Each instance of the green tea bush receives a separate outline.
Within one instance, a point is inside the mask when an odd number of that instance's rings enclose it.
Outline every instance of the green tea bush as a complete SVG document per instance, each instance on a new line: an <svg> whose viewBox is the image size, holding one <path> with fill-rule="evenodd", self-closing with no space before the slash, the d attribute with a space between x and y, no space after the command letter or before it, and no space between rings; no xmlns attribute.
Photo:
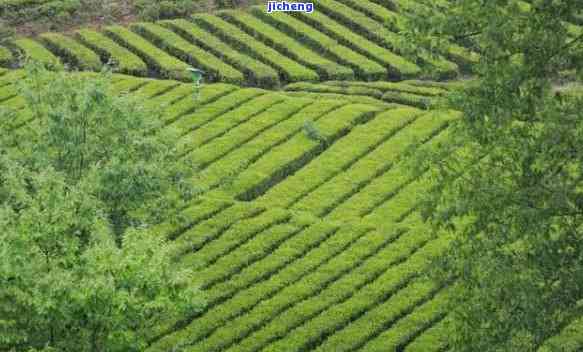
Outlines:
<svg viewBox="0 0 583 352"><path fill-rule="evenodd" d="M204 1L196 0L165 0L161 1L151 0L136 0L134 4L138 15L141 19L148 20L170 19L171 18L186 17L194 12L199 11L204 8ZM208 7L208 0L206 4Z"/></svg>
<svg viewBox="0 0 583 352"><path fill-rule="evenodd" d="M303 129L308 138L315 141L321 142L325 142L324 138L312 120L306 120L303 125Z"/></svg>

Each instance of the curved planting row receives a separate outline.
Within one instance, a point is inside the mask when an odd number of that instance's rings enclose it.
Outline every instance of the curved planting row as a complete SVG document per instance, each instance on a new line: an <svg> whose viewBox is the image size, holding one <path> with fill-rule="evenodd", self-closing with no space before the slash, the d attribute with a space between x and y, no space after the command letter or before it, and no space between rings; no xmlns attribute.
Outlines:
<svg viewBox="0 0 583 352"><path fill-rule="evenodd" d="M281 95L250 89L234 90L174 120L177 125L199 112L203 123L195 123L179 144L199 146L201 160L211 160L205 170L216 166L218 178L220 170L232 170L232 182L221 183L200 202L184 211L192 216L193 222L159 230L175 241L181 265L200 268L201 286L208 293L209 304L203 313L185 318L178 328L170 321L159 329L159 336L152 341L149 351L170 351L178 345L187 351L329 350L352 350L369 346L372 351L383 336L392 336L394 345L404 349L420 344L444 316L443 304L448 290L416 279L417 272L424 270L433 258L446 248L449 236L433 241L430 232L421 225L416 215L410 215L416 201L409 198L407 214L381 230L375 230L382 221L372 220L361 226L358 219L349 223L319 220L316 211L290 212L272 204L257 202L218 201L246 190L246 186L264 182L259 176L262 171L275 182L286 183L292 170L302 173L320 164L325 169L334 166L324 160L337 160L341 169L370 154L406 130L421 130L416 134L423 135L422 125L412 127L417 120L435 121L436 127L449 118L434 116L413 108L390 109L353 104L349 101L323 101L316 105L307 100L290 100ZM311 120L327 142L309 139L302 131L303 117ZM357 149L343 156L339 151L350 145ZM241 160L247 161L239 170L235 165ZM362 330L361 325L375 328ZM247 198L257 197L247 192ZM395 145L404 143L396 139Z"/></svg>
<svg viewBox="0 0 583 352"><path fill-rule="evenodd" d="M442 88L417 86L401 82L359 82L337 81L329 81L320 83L300 82L289 84L284 87L285 91L303 94L307 92L321 94L338 94L348 96L364 96L388 103L414 106L423 109L428 109L435 105L438 100L438 97L444 95L447 91Z"/></svg>
<svg viewBox="0 0 583 352"><path fill-rule="evenodd" d="M105 27L102 31L83 29L71 34L46 33L34 38L23 38L15 40L0 48L0 65L7 66L18 65L21 58L28 57L54 67L65 66L81 70L99 71L104 65L110 65L119 72L139 76L147 76L187 81L191 78L186 70L191 65L205 70L207 81L266 87L276 87L290 82L356 79L370 81L410 78L436 71L439 77L452 77L458 74L457 65L445 59L422 57L415 63L399 55L398 34L384 25L390 18L397 22L400 15L382 6L365 0L361 2L328 0L317 3L315 13L296 15L277 13L266 14L264 7L254 7L247 11L224 11L214 14L198 14L187 20L175 20L133 24L128 27L116 26Z"/></svg>

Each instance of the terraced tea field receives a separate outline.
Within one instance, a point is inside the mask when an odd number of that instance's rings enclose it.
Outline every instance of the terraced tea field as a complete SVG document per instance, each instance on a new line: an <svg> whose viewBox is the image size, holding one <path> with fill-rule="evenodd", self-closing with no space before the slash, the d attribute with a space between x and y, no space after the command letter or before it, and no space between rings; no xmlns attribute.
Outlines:
<svg viewBox="0 0 583 352"><path fill-rule="evenodd" d="M159 225L154 231L177 244L176 254L180 265L195 268L209 303L204 311L160 326L148 352L190 351L264 352L321 351L396 351L417 352L448 351L445 328L449 318L444 303L456 282L441 287L423 277L435 258L446 251L453 235L446 232L434 237L416 212L419 198L430 186L429 176L412 177L402 157L407 150L432 148L439 143L447 143L450 123L461 116L458 112L439 109L439 99L453 89L464 88L464 80L436 81L461 77L479 56L454 42L439 56L405 57L401 44L402 10L415 11L424 2L409 0L317 0L314 14L266 13L264 7L253 7L248 11L223 11L182 19L80 30L68 34L46 33L33 38L17 38L0 47L0 105L16 112L7 122L13 134L34 121L14 83L24 76L19 58L28 57L52 67L69 67L88 77L108 64L114 67L112 92L142 96L150 107L163 107L164 126L180 132L176 144L184 157L193 160L201 170L192 182L207 192L185 209L182 223ZM583 322L577 320L541 347L540 351L583 351ZM187 70L191 66L206 70L205 83L196 100ZM0 10L45 4L49 0L0 0ZM572 24L571 35L582 33L581 27Z"/></svg>
<svg viewBox="0 0 583 352"><path fill-rule="evenodd" d="M196 101L193 97L193 86L174 81L114 75L112 90L144 97L151 107L164 106L165 128L177 128L181 136L176 142L185 158L192 158L202 170L192 183L207 188L206 194L185 209L182 223L158 225L154 232L175 242L180 265L196 268L209 303L203 312L161 326L148 351L175 351L178 345L185 351L447 351L444 328L449 318L444 303L455 283L440 287L422 276L434 259L446 250L452 234L431 235L416 211L417 197L428 187L430 179L410 177L400 157L407 148L428 148L448 140L448 124L459 116L458 112L428 109L441 95L464 84L412 80L400 82L350 82L294 83L278 91L221 83L205 85ZM24 74L19 70L2 70L0 78L0 103L17 111L17 118L11 122L15 134L25 124L34 124L13 84ZM563 351L579 351L583 346L580 321L574 323L547 345L573 346ZM320 140L309 138L303 125L310 120L320 135Z"/></svg>
<svg viewBox="0 0 583 352"><path fill-rule="evenodd" d="M403 56L399 36L401 16L390 4L382 2L343 0L320 0L318 10L310 14L266 13L264 7L253 7L248 11L222 11L215 14L197 14L190 20L168 20L155 23L135 23L127 27L111 26L96 30L82 29L70 34L49 33L33 38L19 38L0 48L0 65L11 67L18 65L20 57L29 57L53 66L65 65L71 68L97 71L106 63L114 64L118 72L139 76L188 80L185 70L190 65L206 70L210 82L222 82L248 86L277 87L293 82L355 79L369 81L430 76L438 78L454 78L477 59L477 55L454 43L439 57L420 56L410 60ZM5 11L35 2L4 0L0 5Z"/></svg>

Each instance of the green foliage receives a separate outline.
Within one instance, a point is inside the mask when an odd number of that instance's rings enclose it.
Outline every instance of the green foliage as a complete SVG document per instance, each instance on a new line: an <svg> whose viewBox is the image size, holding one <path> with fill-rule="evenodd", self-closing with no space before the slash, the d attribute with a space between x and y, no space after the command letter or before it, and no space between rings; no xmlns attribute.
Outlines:
<svg viewBox="0 0 583 352"><path fill-rule="evenodd" d="M380 46L355 32L351 28L346 27L320 12L315 12L311 14L302 14L302 19L355 51L387 67L388 69L389 77L395 77L400 78L413 76L420 73L420 68L415 64L389 50Z"/></svg>
<svg viewBox="0 0 583 352"><path fill-rule="evenodd" d="M90 81L85 76L49 71L39 63L29 63L19 85L19 91L34 119L14 133L2 129L0 164L0 254L2 258L0 269L0 350L21 351L143 351L160 324L200 310L203 302L191 269L177 268L174 257L177 252L175 245L167 243L164 235L147 226L164 221L167 225L183 223L185 214L176 214L193 196L192 167L180 161L172 143L172 132L160 131L156 112L144 109L138 100L109 94L109 74L94 75Z"/></svg>
<svg viewBox="0 0 583 352"><path fill-rule="evenodd" d="M0 20L0 44L4 44L12 39L13 39L15 32L13 28L5 23L4 21Z"/></svg>
<svg viewBox="0 0 583 352"><path fill-rule="evenodd" d="M165 0L161 1L145 0L135 0L134 5L140 18L146 20L155 20L172 18L185 17L200 9L201 0Z"/></svg>
<svg viewBox="0 0 583 352"><path fill-rule="evenodd" d="M250 200L265 192L265 190L281 180L294 171L300 168L312 159L317 153L322 151L324 145L318 141L306 140L306 137L299 133L275 148L271 148L265 156L261 158L240 174L232 188L238 200ZM346 103L335 101L327 100L323 100L316 104L312 104L307 108L302 110L301 118L305 119L309 119L318 123L318 121L332 111L341 107ZM346 128L346 122L333 126L338 129ZM334 135L331 125L326 131L330 135ZM318 130L321 128L316 126Z"/></svg>
<svg viewBox="0 0 583 352"><path fill-rule="evenodd" d="M565 327L559 334L549 339L539 348L538 352L573 352L583 347L583 318L578 318Z"/></svg>
<svg viewBox="0 0 583 352"><path fill-rule="evenodd" d="M323 0L319 2L319 6L322 12L346 25L354 32L358 33L388 49L397 53L401 53L401 44L400 36L396 33L386 28L364 13L355 10L335 0ZM457 65L444 59L436 53L430 56L421 52L414 58L424 65L425 72L431 76L436 76L440 78L451 78L457 76Z"/></svg>
<svg viewBox="0 0 583 352"><path fill-rule="evenodd" d="M225 63L211 53L189 42L170 30L159 25L151 23L138 23L132 25L131 29L153 42L158 46L196 67L201 68L207 73L205 80L207 77L212 81L223 81L243 86L244 80L243 74L228 64Z"/></svg>
<svg viewBox="0 0 583 352"><path fill-rule="evenodd" d="M304 66L281 54L275 50L258 41L235 26L218 17L206 14L193 16L193 20L228 43L234 48L243 52L278 69L284 77L286 81L313 81L318 80L318 75L312 70Z"/></svg>
<svg viewBox="0 0 583 352"><path fill-rule="evenodd" d="M170 28L189 40L195 42L205 49L211 52L229 64L245 73L247 81L251 84L253 83L260 86L268 87L272 87L279 84L279 79L277 71L271 67L252 57L245 55L241 51L236 50L227 43L220 39L200 25L184 20L176 20L172 21L164 21L160 23Z"/></svg>
<svg viewBox="0 0 583 352"><path fill-rule="evenodd" d="M189 65L185 63L155 46L147 40L135 33L122 26L114 25L106 28L105 33L116 42L144 60L155 72L163 78L175 79L180 80L185 80L189 79L187 71Z"/></svg>
<svg viewBox="0 0 583 352"><path fill-rule="evenodd" d="M0 16L11 25L17 25L25 23L28 21L35 21L42 22L44 26L55 29L67 22L71 20L76 13L85 6L91 3L85 0L61 0L57 1L37 0L9 0L0 3ZM96 6L89 6L93 8Z"/></svg>
<svg viewBox="0 0 583 352"><path fill-rule="evenodd" d="M304 132L308 138L314 141L321 142L325 142L325 138L323 137L321 133L315 125L314 121L310 120L306 120L303 125L302 127L303 127Z"/></svg>
<svg viewBox="0 0 583 352"><path fill-rule="evenodd" d="M53 68L57 69L62 68L62 64L58 57L52 53L41 44L33 39L25 38L14 40L11 44L16 47L19 52L20 52L22 57L22 61L27 62L25 61L32 60L41 63L49 68Z"/></svg>
<svg viewBox="0 0 583 352"><path fill-rule="evenodd" d="M49 167L38 172L31 171L3 154L0 158L0 252L2 259L0 270L0 346L1 350L28 351L143 351L152 328L163 318L179 315L202 306L200 294L192 284L192 272L183 269L177 270L169 255L171 247L159 237L152 236L143 230L133 229L127 232L119 247L105 216L107 208L81 185L71 185L65 175Z"/></svg>
<svg viewBox="0 0 583 352"><path fill-rule="evenodd" d="M44 33L38 37L50 48L60 56L66 59L70 63L76 67L83 70L92 70L97 71L101 68L102 64L98 55L88 48L69 37L58 33Z"/></svg>
<svg viewBox="0 0 583 352"><path fill-rule="evenodd" d="M221 16L243 28L248 33L254 37L259 37L270 46L274 47L287 56L317 71L321 79L354 79L354 72L349 68L337 64L323 57L320 53L305 46L288 35L258 18L247 13L239 11L222 11Z"/></svg>
<svg viewBox="0 0 583 352"><path fill-rule="evenodd" d="M352 86L348 84L342 85L329 85L316 83L302 82L296 82L298 83L293 83L286 86L284 90L291 91L305 91L323 93L337 93L349 95L360 95L373 97L379 99L384 95L381 91L372 88L359 86L357 85Z"/></svg>
<svg viewBox="0 0 583 352"><path fill-rule="evenodd" d="M573 68L581 80L583 57L583 36L569 36L568 19L583 9L583 3L577 0L520 2L463 0L455 2L442 2L439 12L433 2L425 12L410 17L410 35L428 51L436 51L449 40L464 40L480 50L480 62L476 67L477 79L451 95L450 106L463 112L464 118L453 125L451 142L442 146L435 152L420 158L418 166L432 166L432 179L436 182L421 207L428 218L439 228L457 228L456 222L464 218L470 224L459 232L459 236L446 257L434 266L441 269L438 277L459 277L459 289L455 290L450 305L453 315L448 334L452 351L531 351L582 313L578 302L583 296L583 231L583 195L581 185L581 166L583 162L583 125L581 117L583 101L580 97L557 94L553 83L562 69ZM442 163L436 163L461 145L468 149L468 153Z"/></svg>
<svg viewBox="0 0 583 352"><path fill-rule="evenodd" d="M65 175L67 182L74 184L82 184L91 189L91 193L106 206L109 220L114 224L117 234L121 234L128 226L165 220L172 212L193 196L191 181L192 166L178 161L178 155L172 143L173 131L166 129L158 133L152 133L160 127L155 112L145 110L138 101L124 96L112 96L108 94L108 80L107 75L88 80L61 72L51 72L36 64L31 64L27 66L27 75L21 83L20 89L35 119L34 123L27 125L19 136L3 133L5 143L11 143L13 151L26 166L34 170L40 170L51 167Z"/></svg>
<svg viewBox="0 0 583 352"><path fill-rule="evenodd" d="M280 148L273 154L274 160L264 159L265 162L270 162L272 167L278 167L271 172L274 179L270 180L269 184L275 184L285 178L285 182L279 184L277 188L262 196L260 200L273 207L289 207L299 198L303 196L320 184L325 175L325 171L320 174L312 168L301 168L324 151L324 145L330 145L337 140L346 135L356 126L372 119L379 108L362 104L349 104L326 114L317 120L315 124L320 134L326 139L326 144L310 140L303 135L298 136L284 145L289 149ZM314 179L304 178L300 175L313 176L315 173L318 177ZM288 178L291 173L295 176ZM282 158L283 153L288 154Z"/></svg>
<svg viewBox="0 0 583 352"><path fill-rule="evenodd" d="M99 54L103 62L107 62L112 67L114 71L140 76L147 76L149 72L146 64L139 57L101 33L92 30L84 29L76 32L75 35L78 40Z"/></svg>
<svg viewBox="0 0 583 352"><path fill-rule="evenodd" d="M61 31L73 25L78 25L90 22L113 23L127 19L128 15L143 20L153 20L170 18L187 17L193 13L213 9L216 5L213 0L131 0L127 1L107 0L96 1L92 0L7 0L0 2L0 17L10 26L27 25L27 29L37 31Z"/></svg>

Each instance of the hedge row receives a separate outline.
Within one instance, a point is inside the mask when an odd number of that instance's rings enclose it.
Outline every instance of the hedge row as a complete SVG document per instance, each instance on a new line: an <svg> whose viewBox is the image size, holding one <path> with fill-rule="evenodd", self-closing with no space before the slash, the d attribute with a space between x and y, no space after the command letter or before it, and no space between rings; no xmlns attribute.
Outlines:
<svg viewBox="0 0 583 352"><path fill-rule="evenodd" d="M332 58L341 64L352 68L356 74L357 78L365 80L373 80L383 78L387 76L387 72L384 67L362 55L343 45L339 45L337 41L331 38L327 35L309 26L295 18L285 13L280 12L268 14L261 8L253 7L251 11L256 16L266 22L271 24L282 31L293 36L301 42L307 44L315 50L324 54ZM315 12L309 15L317 14Z"/></svg>
<svg viewBox="0 0 583 352"><path fill-rule="evenodd" d="M432 87L418 86L401 82L385 82L379 81L375 82L339 81L327 81L320 84L341 87L363 87L365 88L379 90L383 92L389 91L404 92L420 95L433 96L441 96L446 94L447 90L442 88Z"/></svg>
<svg viewBox="0 0 583 352"><path fill-rule="evenodd" d="M321 79L342 79L349 80L354 79L354 72L349 68L338 64L325 58L315 51L304 45L300 42L272 26L245 12L226 11L222 13L223 17L238 25L255 38L259 38L270 46L275 48L289 57L312 69L316 70Z"/></svg>
<svg viewBox="0 0 583 352"><path fill-rule="evenodd" d="M228 260L229 267L218 267L219 261L211 267L217 269L208 271L208 276L216 272L215 280L205 275L201 286L206 290L211 290L211 287L224 288L219 290L213 289L209 295L210 303L204 308L208 310L217 304L234 295L238 290L246 288L263 278L284 265L286 261L293 261L329 237L336 231L338 227L328 226L312 226L304 232L304 229L314 223L313 219L308 220L295 217L288 222L281 225L276 225L273 231L280 229L285 232L284 228L292 227L300 230L277 246L274 251L284 250L281 256L277 256L275 261L273 256L265 257L266 253L260 253L244 251L241 247L227 257L221 257L218 261ZM240 213L247 213L257 217L257 213L251 214L249 210L257 207L251 207L247 204L237 204L218 216L222 221L218 219L211 219L197 226L197 232L204 237L208 237L208 233L213 233L217 237L216 233L223 233L232 227L235 223L247 218L249 216L241 216ZM168 322L158 330L162 335L172 330L173 322ZM239 254L246 256L250 255L258 260L249 262L237 259ZM231 265L237 265L241 272L233 273ZM254 243L261 246L253 236L249 244ZM226 275L234 275L229 281L223 280ZM255 255L263 255L262 259L258 259ZM230 211L232 217L226 217ZM269 233L264 231L259 236ZM220 264L227 264L226 261ZM192 315L189 319L194 319Z"/></svg>
<svg viewBox="0 0 583 352"><path fill-rule="evenodd" d="M40 35L39 34L39 39L56 54L58 55L73 66L83 70L99 71L102 66L100 58L95 52L69 37L58 33L45 33Z"/></svg>
<svg viewBox="0 0 583 352"><path fill-rule="evenodd" d="M207 241L201 248L184 255L181 259L181 264L191 268L194 265L200 265L200 267L208 267L214 265L219 258L229 255L229 253L253 238L258 234L266 230L270 231L275 226L287 222L290 218L290 213L281 209L270 209L254 217L241 220L225 231L221 233L219 237L211 241Z"/></svg>
<svg viewBox="0 0 583 352"><path fill-rule="evenodd" d="M307 150L319 149L322 145L317 141L311 140L302 135L296 134L284 142L272 148L255 162L242 172L229 188L229 191L242 200L247 200L256 196L256 192L260 192L264 184L277 177L285 178L284 172L281 171L284 165L289 165L298 158L305 155ZM329 112L345 104L341 102L324 100L317 103L313 104L302 110L302 117L304 121L312 121L317 122ZM298 125L290 127L294 133L301 128L301 120ZM275 165L271 159L277 160Z"/></svg>
<svg viewBox="0 0 583 352"><path fill-rule="evenodd" d="M149 76L148 67L140 58L101 33L91 30L84 29L76 32L75 35L78 40L99 54L103 62L113 62L115 71L132 75L141 76Z"/></svg>
<svg viewBox="0 0 583 352"><path fill-rule="evenodd" d="M396 264L404 261L414 252L426 242L429 235L423 234L419 236L400 228L388 234L372 231L358 239L355 243L314 272L304 277L299 281L283 290L272 298L261 303L247 314L224 326L214 336L216 341L221 337L228 341L234 337L244 338L232 347L234 351L277 350L293 351L297 345L308 340L297 340L293 333L299 331L320 314L324 314L329 308L339 304L377 279ZM313 333L318 333L325 322L319 326L311 327ZM403 283L408 282L410 277L402 276ZM313 350L311 345L304 350ZM410 236L410 240L404 240ZM213 343L213 347L219 344Z"/></svg>
<svg viewBox="0 0 583 352"><path fill-rule="evenodd" d="M150 231L153 235L173 240L175 240L200 223L208 219L214 218L220 213L233 206L233 202L214 199L197 199L179 213L174 222L165 222L157 225L151 228Z"/></svg>
<svg viewBox="0 0 583 352"><path fill-rule="evenodd" d="M348 95L358 95L369 96L378 99L382 98L383 92L379 90L367 87L359 86L337 86L324 84L305 82L300 82L294 83L284 86L284 90L289 91L305 91L319 93L334 93Z"/></svg>
<svg viewBox="0 0 583 352"><path fill-rule="evenodd" d="M416 118L421 112L415 109L394 109L377 115L373 120L363 125L358 125L348 134L326 150L327 151L316 158L312 163L284 181L268 192L263 199L273 206L290 207L299 202L330 179L347 169L357 161L378 147ZM293 208L300 210L307 210L301 205ZM272 199L277 203L271 203ZM313 213L320 216L318 212Z"/></svg>
<svg viewBox="0 0 583 352"><path fill-rule="evenodd" d="M356 32L379 44L399 53L399 39L397 34L389 30L381 23L375 21L368 16L345 5L335 0L322 0L318 2L318 8L323 12L346 25ZM419 59L431 67L429 68L436 73L439 78L450 78L457 76L457 65L442 58L438 58L432 57L426 54L422 54ZM306 13L303 17L307 17Z"/></svg>
<svg viewBox="0 0 583 352"><path fill-rule="evenodd" d="M211 284L207 291L208 294L211 298L209 304L213 306L224 300L233 296L237 291L245 289L256 283L268 278L296 261L298 261L312 251L315 250L337 233L339 227L325 222L315 222L309 227L304 229L294 236L285 241L271 252L270 255L252 263L230 278L229 281L223 281L219 283ZM304 226L307 224L300 224Z"/></svg>
<svg viewBox="0 0 583 352"><path fill-rule="evenodd" d="M557 351L566 352L575 352L580 351L583 347L583 317L575 320L566 327L557 335L545 341L542 346L538 350L538 352L553 352Z"/></svg>
<svg viewBox="0 0 583 352"><path fill-rule="evenodd" d="M286 200L270 197L272 192L264 193L268 190L277 185L285 184L289 175L294 173L316 157L324 150L326 145L333 145L338 139L347 134L355 126L371 119L378 108L372 106L353 104L341 106L339 104L322 102L323 107L314 107L312 116L308 115L304 118L312 118L315 127L323 141L311 139L305 133L299 134L271 150L250 167L248 171L242 174L232 187L237 195L237 199L252 200L263 194L260 202L265 202L271 206L278 206Z"/></svg>
<svg viewBox="0 0 583 352"><path fill-rule="evenodd" d="M332 301L343 295L351 294L353 290L350 284L354 284L371 274L364 276L353 277L351 274L366 266L367 261L384 248L390 247L390 243L394 241L399 232L388 235L370 231L356 239L350 246L325 263L316 270L287 286L269 298L264 298L247 312L223 324L205 339L193 346L194 350L215 351L223 351L229 348L233 351L255 351L260 350L277 337L281 336L291 331L304 319L306 314L313 314L312 306L306 305L308 303L328 305ZM385 268L391 265L393 259L389 256L384 262ZM288 351L290 346L286 346L279 351ZM340 282L344 282L344 288L337 287ZM330 288L337 288L333 292ZM318 300L312 299L318 296ZM393 258L398 256L393 254Z"/></svg>
<svg viewBox="0 0 583 352"><path fill-rule="evenodd" d="M264 132L253 141L242 146L214 165L208 170L209 180L219 179L224 170L231 175L242 172L238 169L241 160L244 160L246 165L255 163L265 155L270 153L272 149L277 148L281 145L291 141L295 141L299 138L306 138L304 134L299 134L306 118L313 118L317 121L321 112L320 107L314 106L320 104L313 104L306 107L288 119ZM243 182L237 181L232 182L235 184L229 184L227 191L231 194L239 194L247 190L243 188L239 188ZM258 179L254 181L265 182L270 182L266 179Z"/></svg>
<svg viewBox="0 0 583 352"><path fill-rule="evenodd" d="M147 80L133 78L129 77L131 78L127 78L112 83L111 87L112 93L116 93L120 94L125 93L129 93L135 91L139 89L147 84Z"/></svg>
<svg viewBox="0 0 583 352"><path fill-rule="evenodd" d="M304 229L293 224L285 223L268 228L257 234L228 254L218 258L214 264L204 268L197 273L203 280L201 288L206 289L211 286L227 280L234 275L240 272L246 267L270 255L272 251ZM224 243L222 238L218 240Z"/></svg>
<svg viewBox="0 0 583 352"><path fill-rule="evenodd" d="M197 251L218 238L226 231L238 223L247 219L252 219L262 214L266 209L253 205L236 203L228 208L221 208L221 211L214 213L186 229L174 240L174 252L179 259L181 263L196 267L198 264L191 261L183 261L193 252Z"/></svg>
<svg viewBox="0 0 583 352"><path fill-rule="evenodd" d="M373 338L413 311L415 307L429 301L440 288L435 282L426 280L416 280L392 295L382 303L359 316L357 312L353 313L346 310L341 310L344 314L351 315L358 318L347 325L343 322L335 328L337 332L327 338L319 338L325 341L314 350L316 352L331 351L340 352L351 351L360 348ZM367 303L362 299L351 304L346 303L346 307L349 308L354 305L363 305ZM314 324L309 321L306 327ZM325 315L333 313L326 312Z"/></svg>
<svg viewBox="0 0 583 352"><path fill-rule="evenodd" d="M346 103L365 104L371 105L383 108L394 108L400 106L397 104L387 103L377 99L370 97L366 96L352 95L347 95L335 93L320 93L301 91L293 92L295 91L287 91L283 93L288 96L295 97L299 97L308 98L316 100L320 100L324 99L329 100L338 100L342 101Z"/></svg>
<svg viewBox="0 0 583 352"><path fill-rule="evenodd" d="M396 103L413 106L424 109L428 109L432 107L436 102L434 98L409 93L393 91L386 91L382 96L382 100L392 103Z"/></svg>
<svg viewBox="0 0 583 352"><path fill-rule="evenodd" d="M448 317L445 318L425 331L419 337L414 340L403 349L404 352L440 352L445 351L448 345L447 341L448 335L447 325L449 321Z"/></svg>
<svg viewBox="0 0 583 352"><path fill-rule="evenodd" d="M9 66L14 63L14 57L11 51L7 48L3 46L0 46L0 66L8 67Z"/></svg>
<svg viewBox="0 0 583 352"><path fill-rule="evenodd" d="M479 55L476 53L468 49L453 43L449 43L444 54L459 65L465 70L469 70L471 66L479 61ZM396 24L394 28L395 31L399 31L403 29L402 25L399 24L403 22L402 16L389 11L390 15L385 11L379 11L379 19L381 22L390 21ZM399 0L399 8L406 11L417 12L419 8L425 6L421 1ZM343 1L349 1L354 2L354 0L340 0ZM371 2L364 0L366 4ZM365 12L370 15L368 11L362 11Z"/></svg>
<svg viewBox="0 0 583 352"><path fill-rule="evenodd" d="M398 221L408 215L417 204L415 203L419 201L419 195L427 192L431 185L431 181L428 174L424 174L424 175L403 186L403 188L397 193L372 211L369 215L365 216L363 221L368 224L381 224L387 221Z"/></svg>
<svg viewBox="0 0 583 352"><path fill-rule="evenodd" d="M368 209L361 221L372 226L381 226L388 221L399 221L408 215L416 205L419 200L419 194L424 194L431 186L431 175L426 173L417 178L407 177L400 177L404 182L396 186L396 192L390 194L372 207ZM479 159L471 155L468 148L460 148L447 157L454 160L463 162L469 166L479 161ZM446 139L447 134L441 134L441 130L436 130L436 133L440 133L438 143ZM427 138L434 138L431 135Z"/></svg>
<svg viewBox="0 0 583 352"><path fill-rule="evenodd" d="M352 8L365 14L376 21L388 26L393 31L397 32L400 28L399 23L402 19L400 15L392 11L386 7L371 1L367 0L337 0L340 2ZM402 1L398 4L401 5Z"/></svg>
<svg viewBox="0 0 583 352"><path fill-rule="evenodd" d="M154 23L139 23L133 24L130 28L157 45L159 47L186 62L205 71L204 78L212 82L217 81L222 81L239 85L244 85L244 78L243 74L208 51L201 48L189 42L170 30Z"/></svg>
<svg viewBox="0 0 583 352"><path fill-rule="evenodd" d="M211 307L204 314L180 330L168 335L154 343L147 351L152 352L159 352L171 350L178 343L194 343L202 340L224 325L249 311L254 307L306 276L325 265L342 253L358 239L370 230L364 227L356 227L346 226L339 231L320 242L320 245L314 248L308 248L308 252L304 254L265 280L257 282L250 286L248 280L240 280L234 279L233 283L237 285L242 281L246 288L236 286L230 290L227 300L222 300L219 304L211 303ZM217 287L211 293L220 294Z"/></svg>
<svg viewBox="0 0 583 352"><path fill-rule="evenodd" d="M317 214L325 215L332 211L343 202L359 191L377 177L381 175L394 165L402 153L415 143L420 143L431 138L440 131L447 126L449 116L434 116L426 113L418 118L405 128L401 130L385 142L360 159L343 172L336 175L293 206L293 209L309 210ZM372 222L376 225L380 225L384 221ZM410 113L417 114L415 111Z"/></svg>
<svg viewBox="0 0 583 352"><path fill-rule="evenodd" d="M193 113L183 116L176 121L173 125L180 133L181 138L177 142L177 147L183 151L190 147L198 146L207 142L211 139L220 134L224 129L219 129L214 133L209 129L210 125L216 124L218 119L224 119L223 115L250 103L252 107L256 103L260 103L259 97L265 95L265 91L254 88L238 89L230 94L222 97L211 103L196 109ZM200 132L202 128L205 132Z"/></svg>
<svg viewBox="0 0 583 352"><path fill-rule="evenodd" d="M250 85L256 85L269 88L279 85L279 80L278 73L271 67L259 61L240 52L218 38L212 33L194 23L180 19L181 20L163 21L158 23L168 27L190 41L196 43L203 48L207 50L242 72L246 75L246 79Z"/></svg>
<svg viewBox="0 0 583 352"><path fill-rule="evenodd" d="M190 84L181 84L178 88L173 90L168 93L148 101L146 105L154 106L166 106L163 117L165 124L170 124L176 121L182 117L192 113L204 105L214 101L240 88L233 85L221 83L214 83L216 84L204 85L198 92L195 100L194 92L194 87Z"/></svg>
<svg viewBox="0 0 583 352"><path fill-rule="evenodd" d="M415 276L420 272L427 270L434 259L448 248L450 243L450 238L444 236L428 243L420 249L416 250L430 235L425 234L429 229L423 228L420 237L424 239L417 242L415 247L410 245L412 235L408 235L405 247L412 248L412 252L397 248L384 255L379 254L370 260L375 264L359 266L360 275L353 277L347 276L345 282L340 281L326 290L294 307L294 312L312 319L307 323L292 330L285 338L281 339L265 348L265 352L271 352L284 350L289 352L308 350L322 342L326 337L350 323L354 318L363 314L380 302L395 294ZM287 324L281 320L289 321L293 319L287 314L283 314L269 323L277 329L289 328L291 324ZM404 259L408 259L392 267L388 265L398 263ZM323 313L319 314L323 309L327 309ZM298 319L299 324L303 322Z"/></svg>
<svg viewBox="0 0 583 352"><path fill-rule="evenodd" d="M358 34L350 28L346 27L320 12L315 12L311 14L299 14L299 18L309 24L321 31L331 36L338 41L363 55L372 59L386 67L390 78L401 79L418 75L421 70L417 65L369 40L365 37Z"/></svg>
<svg viewBox="0 0 583 352"><path fill-rule="evenodd" d="M401 83L421 87L437 88L447 90L459 89L463 89L467 85L476 80L471 79L471 80L450 81L440 82L425 80L406 80L399 83Z"/></svg>
<svg viewBox="0 0 583 352"><path fill-rule="evenodd" d="M307 99L298 100L286 100L282 103L273 106L258 115L254 117L252 123L242 124L230 130L225 134L217 138L211 143L205 145L197 149L191 155L198 164L203 168L205 168L214 162L223 157L237 148L242 145L253 139L263 131L287 119L308 104L313 102ZM208 180L214 183L215 180Z"/></svg>
<svg viewBox="0 0 583 352"><path fill-rule="evenodd" d="M232 24L225 21L219 17L205 14L193 16L195 22L204 26L237 49L275 68L281 73L283 80L288 82L305 81L318 81L319 78L316 72L300 64L295 61L258 41Z"/></svg>
<svg viewBox="0 0 583 352"><path fill-rule="evenodd" d="M147 84L139 89L135 91L135 95L140 97L144 99L151 99L156 97L161 96L167 93L178 86L180 84L176 81L160 80L153 79L151 80L147 80Z"/></svg>
<svg viewBox="0 0 583 352"><path fill-rule="evenodd" d="M190 74L186 69L190 66L175 57L168 54L155 46L140 36L124 27L117 25L105 27L104 33L119 44L125 47L146 62L152 70L163 78L178 79L176 80L190 81Z"/></svg>
<svg viewBox="0 0 583 352"><path fill-rule="evenodd" d="M339 221L357 221L369 214L379 206L394 196L406 185L413 180L406 161L399 161L386 172L370 181L357 192L348 197L341 203L336 206L331 212L326 215L326 220ZM419 146L422 150L427 151L439 143L447 142L449 135L449 129L446 129L433 138Z"/></svg>
<svg viewBox="0 0 583 352"><path fill-rule="evenodd" d="M191 115L185 116L185 123L189 123L194 130L183 136L178 142L178 147L182 154L188 154L194 149L210 142L214 139L223 135L232 129L262 113L285 100L283 96L276 94L265 94L257 98L233 108L221 115L214 114L214 104L200 110ZM204 120L199 120L208 117L217 117L216 121L203 125ZM193 124L186 121L190 121L198 121Z"/></svg>
<svg viewBox="0 0 583 352"><path fill-rule="evenodd" d="M58 68L62 67L62 64L58 57L52 53L41 44L38 42L28 38L23 38L17 39L10 43L15 46L17 50L22 52L24 57L41 63L51 68Z"/></svg>
<svg viewBox="0 0 583 352"><path fill-rule="evenodd" d="M366 343L363 347L364 350L372 352L389 351L401 351L405 345L425 330L444 317L447 312L447 305L451 288L447 288L442 290L431 300L418 307L410 314L395 323L388 329Z"/></svg>

